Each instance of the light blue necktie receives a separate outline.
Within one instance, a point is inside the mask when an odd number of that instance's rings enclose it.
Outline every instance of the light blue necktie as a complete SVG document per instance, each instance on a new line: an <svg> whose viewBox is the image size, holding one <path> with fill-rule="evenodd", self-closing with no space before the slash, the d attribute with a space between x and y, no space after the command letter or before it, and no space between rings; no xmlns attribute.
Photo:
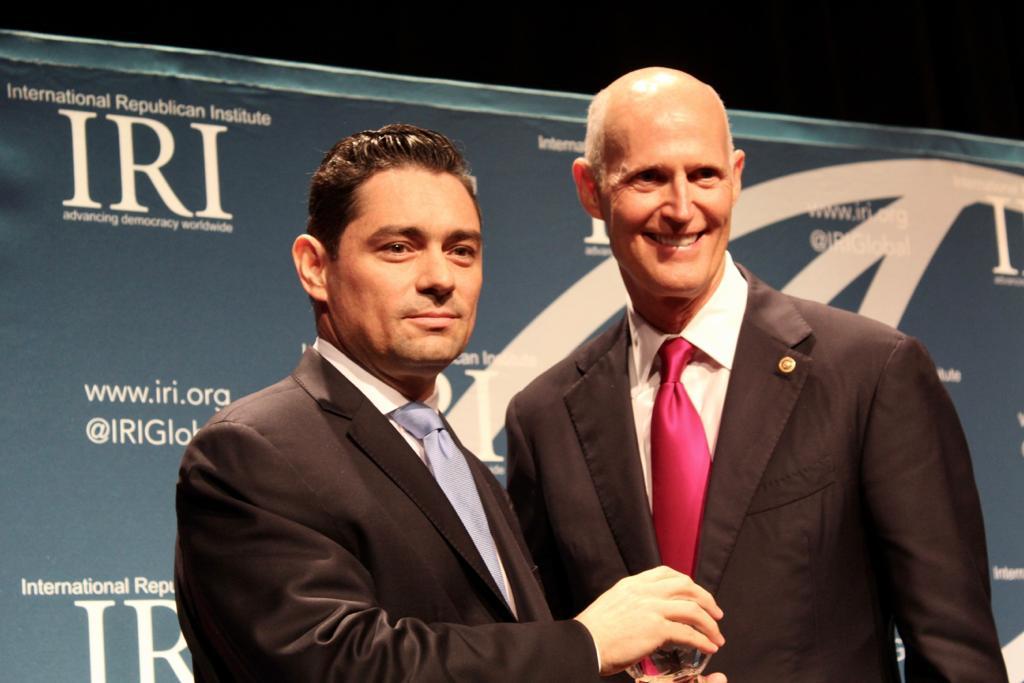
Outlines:
<svg viewBox="0 0 1024 683"><path fill-rule="evenodd" d="M471 471L464 455L454 442L437 412L423 403L411 402L390 413L392 419L423 443L429 465L437 482L460 518L505 600L509 601L500 567L496 548Z"/></svg>

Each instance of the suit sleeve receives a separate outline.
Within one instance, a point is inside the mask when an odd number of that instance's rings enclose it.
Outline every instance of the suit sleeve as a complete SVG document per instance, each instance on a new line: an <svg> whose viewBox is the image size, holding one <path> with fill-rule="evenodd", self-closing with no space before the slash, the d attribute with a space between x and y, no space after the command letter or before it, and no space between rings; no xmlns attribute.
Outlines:
<svg viewBox="0 0 1024 683"><path fill-rule="evenodd" d="M518 418L517 400L513 399L506 412L506 430L508 457L508 472L507 489L531 554L537 565L551 612L556 619L570 619L578 612L572 603L572 591L555 542L547 512L545 482L541 481L541 469Z"/></svg>
<svg viewBox="0 0 1024 683"><path fill-rule="evenodd" d="M992 617L984 527L967 444L951 400L938 379L934 364L918 341L903 337L894 347L878 385L869 413L863 450L862 475L870 522L879 552L883 589L893 605L897 626L906 646L905 675L907 681L1005 681L1007 677Z"/></svg>
<svg viewBox="0 0 1024 683"><path fill-rule="evenodd" d="M307 524L302 511L316 505L315 483L301 481L273 444L249 426L224 422L205 428L185 453L177 491L178 527L177 594L183 627L192 649L197 678L230 681L542 681L587 680L596 669L592 640L578 622L506 623L469 626L451 623L431 623L389 614L375 599L375 578L360 559L359 529L339 531L340 543ZM294 490L294 500L279 493L283 490Z"/></svg>

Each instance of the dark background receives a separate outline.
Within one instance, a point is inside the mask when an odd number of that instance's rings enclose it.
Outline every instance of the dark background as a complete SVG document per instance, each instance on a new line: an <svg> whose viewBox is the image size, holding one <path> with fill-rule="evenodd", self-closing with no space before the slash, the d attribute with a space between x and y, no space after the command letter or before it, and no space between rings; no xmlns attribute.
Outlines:
<svg viewBox="0 0 1024 683"><path fill-rule="evenodd" d="M655 64L685 69L716 87L729 108L879 124L933 128L1021 139L1024 135L1024 1L912 0L879 4L810 0L801 3L766 0L752 4L679 2L670 4L619 3L609 10L598 3L578 3L572 7L495 3L393 5L377 1L350 7L344 2L322 10L279 4L274 14L247 6L147 4L111 19L82 11L78 17L57 10L48 15L22 7L3 19L4 28L202 49L393 73L592 94L622 73Z"/></svg>

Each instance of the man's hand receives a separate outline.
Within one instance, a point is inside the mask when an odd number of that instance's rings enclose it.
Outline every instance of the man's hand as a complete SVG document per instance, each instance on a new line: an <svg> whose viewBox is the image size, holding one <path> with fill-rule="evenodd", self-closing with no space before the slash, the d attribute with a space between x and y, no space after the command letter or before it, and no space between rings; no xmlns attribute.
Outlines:
<svg viewBox="0 0 1024 683"><path fill-rule="evenodd" d="M602 676L617 673L663 646L670 643L714 653L726 642L716 623L724 615L711 595L687 576L665 566L661 566L621 580L598 598L575 618L590 631L600 657ZM724 675L715 674L705 679L709 683L725 683Z"/></svg>

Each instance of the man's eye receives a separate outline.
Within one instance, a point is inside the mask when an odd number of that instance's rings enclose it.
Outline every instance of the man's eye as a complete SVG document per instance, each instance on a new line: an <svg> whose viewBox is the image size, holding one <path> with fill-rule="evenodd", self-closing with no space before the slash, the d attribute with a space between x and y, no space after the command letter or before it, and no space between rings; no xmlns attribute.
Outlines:
<svg viewBox="0 0 1024 683"><path fill-rule="evenodd" d="M657 170L651 169L648 169L637 172L633 177L635 182L646 183L650 183L657 182L660 178L660 174Z"/></svg>
<svg viewBox="0 0 1024 683"><path fill-rule="evenodd" d="M702 167L692 173L692 177L697 181L704 180L710 180L715 179L719 176L717 170L711 167Z"/></svg>
<svg viewBox="0 0 1024 683"><path fill-rule="evenodd" d="M454 256L462 258L471 258L475 256L476 250L469 246L462 245L453 247L449 252Z"/></svg>
<svg viewBox="0 0 1024 683"><path fill-rule="evenodd" d="M407 244L401 243L392 243L385 246L384 249L387 253L392 254L402 254L406 253L410 250Z"/></svg>

